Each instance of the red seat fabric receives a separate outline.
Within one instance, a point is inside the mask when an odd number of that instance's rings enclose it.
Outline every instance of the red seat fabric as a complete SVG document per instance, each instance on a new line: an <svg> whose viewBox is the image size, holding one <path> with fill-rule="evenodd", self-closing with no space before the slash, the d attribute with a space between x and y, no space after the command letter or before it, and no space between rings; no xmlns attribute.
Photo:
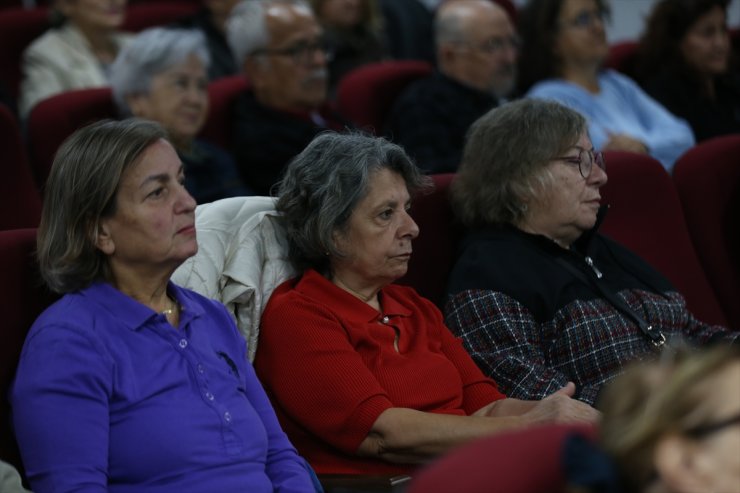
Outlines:
<svg viewBox="0 0 740 493"><path fill-rule="evenodd" d="M740 218L740 133L706 140L688 151L676 162L673 177L684 211L689 231L700 261L733 328L740 329L740 230L737 225Z"/></svg>
<svg viewBox="0 0 740 493"><path fill-rule="evenodd" d="M565 491L565 478L562 465L562 451L566 438L572 434L579 433L591 439L595 438L595 430L589 426L556 424L541 426L501 433L472 442L457 449L415 474L407 493L448 493L452 492L477 493L503 492L508 493L559 493Z"/></svg>
<svg viewBox="0 0 740 493"><path fill-rule="evenodd" d="M432 72L432 66L426 62L414 60L398 60L373 63L362 66L345 75L339 82L337 89L337 107L342 116L354 123L359 128L374 134L381 134L386 119L396 98L410 82L428 75Z"/></svg>
<svg viewBox="0 0 740 493"><path fill-rule="evenodd" d="M635 41L623 41L611 45L604 66L610 68L630 77L634 77L636 60L639 44Z"/></svg>
<svg viewBox="0 0 740 493"><path fill-rule="evenodd" d="M18 7L0 10L0 35L2 39L0 43L0 83L16 101L18 98L22 76L21 65L22 54L29 44L49 27L48 12L47 8L26 9Z"/></svg>
<svg viewBox="0 0 740 493"><path fill-rule="evenodd" d="M172 0L168 1L151 1L130 3L127 8L126 13L126 18L121 30L128 31L137 32L150 27L157 26L163 26L195 13L200 7L199 2L187 1L179 1Z"/></svg>
<svg viewBox="0 0 740 493"><path fill-rule="evenodd" d="M672 180L660 163L650 156L615 151L604 153L607 165L608 182L602 189L602 202L611 206L601 229L603 233L624 245L644 259L670 280L673 285L685 296L688 308L698 319L708 323L727 325L727 319L701 266L689 234L680 201Z"/></svg>
<svg viewBox="0 0 740 493"><path fill-rule="evenodd" d="M0 147L3 151L3 156L0 162L0 166L2 178L0 182L0 230L37 227L40 219L41 211L41 197L34 181L25 148L17 121L14 116L4 105L0 105Z"/></svg>
<svg viewBox="0 0 740 493"><path fill-rule="evenodd" d="M3 315L3 322L0 326L0 335L2 342L0 346L0 458L22 469L15 439L10 426L10 408L8 400L8 391L15 373L22 346L28 331L34 320L51 302L54 298L44 287L40 279L33 255L36 243L36 229L31 229L0 231L0 270L3 276L3 282L0 288L0 311Z"/></svg>
<svg viewBox="0 0 740 493"><path fill-rule="evenodd" d="M434 302L438 307L443 308L448 278L455 259L458 244L462 235L462 228L456 221L449 200L449 186L455 174L440 174L431 176L435 186L431 193L415 197L410 213L421 230L418 237L413 243L413 251L407 274L397 282L414 287L418 293Z"/></svg>
<svg viewBox="0 0 740 493"><path fill-rule="evenodd" d="M50 170L57 150L64 140L76 130L92 122L107 118L117 118L117 111L110 88L94 88L69 91L48 98L35 105L28 118L28 125L27 129L30 146L30 159L39 186L43 186Z"/></svg>
<svg viewBox="0 0 740 493"><path fill-rule="evenodd" d="M208 87L210 107L208 117L200 135L207 140L226 149L231 149L231 143L233 132L233 110L236 99L240 94L249 89L249 83L244 76L237 75L219 79L210 83Z"/></svg>

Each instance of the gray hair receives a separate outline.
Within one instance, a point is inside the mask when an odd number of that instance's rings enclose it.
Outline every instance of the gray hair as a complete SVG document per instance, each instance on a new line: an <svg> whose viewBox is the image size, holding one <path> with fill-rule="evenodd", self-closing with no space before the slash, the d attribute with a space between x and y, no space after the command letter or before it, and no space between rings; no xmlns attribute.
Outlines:
<svg viewBox="0 0 740 493"><path fill-rule="evenodd" d="M434 31L434 40L437 51L442 45L464 43L470 39L468 32L469 19L474 15L470 2L451 2L446 5L440 5L435 14L433 27ZM480 0L485 7L490 7L501 10L505 14L505 10L497 4L486 0Z"/></svg>
<svg viewBox="0 0 740 493"><path fill-rule="evenodd" d="M554 101L531 99L522 99L493 109L477 120L468 131L461 164L451 186L451 201L456 214L466 226L473 226L497 224L518 224L526 217L528 201L545 192L552 186L552 176L547 167L553 157L561 155L576 143L587 130L587 121L581 114Z"/></svg>
<svg viewBox="0 0 740 493"><path fill-rule="evenodd" d="M273 4L282 4L303 6L312 11L310 4L305 0L244 0L237 4L231 11L226 23L226 37L238 67L242 67L248 56L268 46L270 42L270 35L266 23L265 14L268 7Z"/></svg>
<svg viewBox="0 0 740 493"><path fill-rule="evenodd" d="M422 174L402 148L383 138L354 133L344 134L325 132L316 137L304 150L291 161L279 186L279 197L276 208L282 213L290 248L289 256L294 266L300 273L307 268L313 268L325 275L330 274L330 257L341 258L344 254L336 248L333 239L336 232L345 232L351 215L358 203L368 194L370 181L374 173L382 169L389 169L402 175L411 196L430 187L430 179Z"/></svg>
<svg viewBox="0 0 740 493"><path fill-rule="evenodd" d="M172 67L185 62L189 56L194 55L201 61L207 70L210 63L210 56L207 48L205 36L198 30L155 27L142 31L122 48L111 67L110 82L114 100L123 116L131 116L131 111L126 101L129 96L149 93L152 78Z"/></svg>
<svg viewBox="0 0 740 493"><path fill-rule="evenodd" d="M146 148L168 135L158 123L133 118L120 121L106 120L94 123L75 132L63 142L56 155L46 184L42 215L37 236L37 254L42 276L51 290L60 293L69 293L86 287L96 280L110 279L107 258L96 246L100 220L116 213L116 195L122 176L126 170L133 167Z"/></svg>

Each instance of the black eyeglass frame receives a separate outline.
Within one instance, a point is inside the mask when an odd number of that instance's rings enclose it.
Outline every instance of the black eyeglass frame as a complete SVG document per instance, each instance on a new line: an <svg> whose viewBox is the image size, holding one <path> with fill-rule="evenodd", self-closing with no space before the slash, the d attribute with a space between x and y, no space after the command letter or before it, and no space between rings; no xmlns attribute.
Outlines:
<svg viewBox="0 0 740 493"><path fill-rule="evenodd" d="M578 147L576 148L580 151L578 157L574 156L565 156L553 158L556 160L563 161L570 164L578 166L579 172L584 179L588 179L592 172L594 163L604 171L606 171L606 164L604 156L602 152L598 151L589 150ZM584 171L584 165L586 169Z"/></svg>
<svg viewBox="0 0 740 493"><path fill-rule="evenodd" d="M290 56L295 64L307 65L310 61L312 56L318 51L323 54L327 61L331 61L334 56L334 49L326 39L322 38L311 42L301 42L289 47L273 49L262 48L254 51L250 54L257 56L261 55L276 56Z"/></svg>
<svg viewBox="0 0 740 493"><path fill-rule="evenodd" d="M705 437L723 429L736 424L740 424L740 413L737 414L712 423L698 425L691 427L684 431L685 435L695 438L700 438Z"/></svg>

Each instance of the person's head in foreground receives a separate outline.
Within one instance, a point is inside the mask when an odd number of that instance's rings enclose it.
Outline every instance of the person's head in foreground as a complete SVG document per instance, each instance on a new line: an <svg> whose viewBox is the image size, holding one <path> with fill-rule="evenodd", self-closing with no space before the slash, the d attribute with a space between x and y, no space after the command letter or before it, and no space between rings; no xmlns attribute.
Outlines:
<svg viewBox="0 0 740 493"><path fill-rule="evenodd" d="M604 414L600 432L602 446L615 461L625 488L629 491L656 493L692 493L703 492L740 493L740 346L735 344L691 352L682 351L675 355L668 353L659 361L635 366L607 387L602 398Z"/></svg>
<svg viewBox="0 0 740 493"><path fill-rule="evenodd" d="M586 120L577 112L558 103L542 100L524 99L496 108L479 119L470 130L463 156L463 163L452 186L452 200L458 214L464 224L471 227L510 224L526 232L546 236L566 249L585 232L595 225L600 203L600 189L607 181L603 154L595 151L588 136Z"/></svg>

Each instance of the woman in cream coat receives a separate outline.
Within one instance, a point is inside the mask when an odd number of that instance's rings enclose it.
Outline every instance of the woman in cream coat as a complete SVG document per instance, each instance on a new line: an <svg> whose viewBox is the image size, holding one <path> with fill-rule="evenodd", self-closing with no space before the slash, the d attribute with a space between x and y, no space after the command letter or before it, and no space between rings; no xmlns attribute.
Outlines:
<svg viewBox="0 0 740 493"><path fill-rule="evenodd" d="M57 0L54 7L65 17L62 26L48 31L32 43L23 54L23 77L19 105L19 111L22 117L26 118L35 104L48 97L68 90L106 86L108 82L107 67L112 63L121 47L129 39L128 35L118 31L124 20L126 0Z"/></svg>

